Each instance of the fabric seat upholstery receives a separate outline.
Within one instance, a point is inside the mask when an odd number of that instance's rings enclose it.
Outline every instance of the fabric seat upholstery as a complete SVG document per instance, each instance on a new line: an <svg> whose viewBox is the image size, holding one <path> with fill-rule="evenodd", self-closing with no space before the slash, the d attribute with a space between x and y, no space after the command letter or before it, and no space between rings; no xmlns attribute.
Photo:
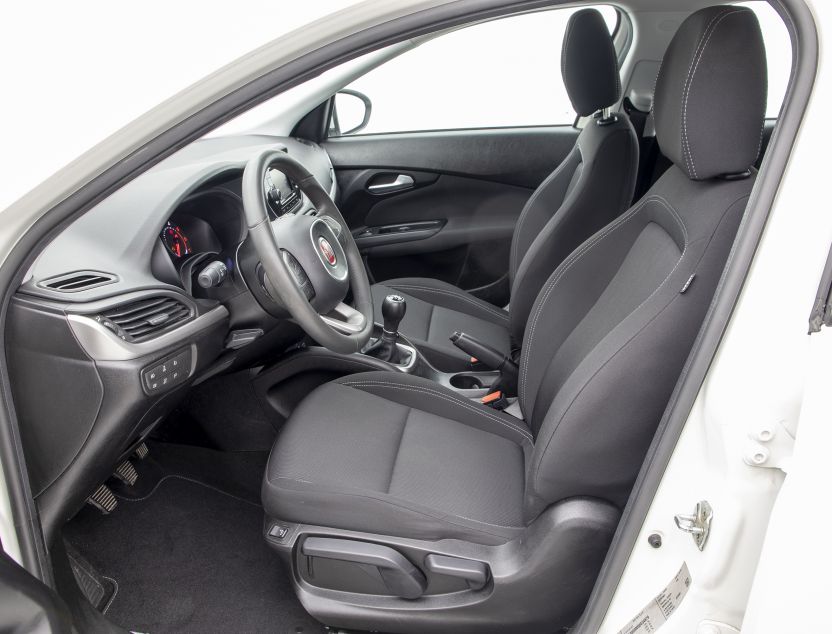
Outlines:
<svg viewBox="0 0 832 634"><path fill-rule="evenodd" d="M469 358L447 341L454 331L463 331L504 352L520 346L530 309L542 285L563 259L587 238L617 217L632 201L638 165L638 140L626 114L601 119L599 111L616 103L621 91L615 50L603 16L595 9L584 9L571 16L565 32L561 62L561 74L575 112L584 117L596 116L585 125L570 153L532 194L520 214L512 239L508 274L510 285L510 308L506 312L450 284L423 278L392 279L375 285L373 295L377 321L381 321L381 299L393 289L408 299L408 314L399 329L439 370L452 371L464 368Z"/></svg>
<svg viewBox="0 0 832 634"><path fill-rule="evenodd" d="M759 25L752 10L729 5L700 10L684 21L667 50L656 86L655 115L658 143L673 163L643 199L576 249L546 280L531 309L520 359L519 402L526 423L457 395L425 379L392 372L354 375L318 389L295 410L273 449L263 488L264 507L272 517L386 535L435 539L454 537L480 543L512 539L549 507L564 500L588 496L623 506L712 300L753 187L766 99L766 57Z"/></svg>
<svg viewBox="0 0 832 634"><path fill-rule="evenodd" d="M274 517L326 525L337 515L339 527L364 531L372 526L376 531L432 539L442 536L464 538L483 543L499 543L518 534L524 526L522 506L526 460L532 449L531 433L521 421L497 411L484 408L431 381L396 373L374 372L354 375L321 386L302 402L283 430L279 444L271 455L264 480L263 499L267 513Z"/></svg>

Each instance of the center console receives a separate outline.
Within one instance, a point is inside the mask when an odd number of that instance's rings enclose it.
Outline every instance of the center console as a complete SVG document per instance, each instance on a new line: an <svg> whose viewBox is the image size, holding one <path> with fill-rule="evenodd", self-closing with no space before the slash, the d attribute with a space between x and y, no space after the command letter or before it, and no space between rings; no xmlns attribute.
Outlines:
<svg viewBox="0 0 832 634"><path fill-rule="evenodd" d="M451 341L479 364L489 369L485 371L467 371L455 373L439 372L397 331L406 313L406 302L400 295L390 294L384 300L382 306L383 324L379 333L377 325L375 335L360 353L387 363L398 371L413 373L436 382L471 398L481 397L498 392L510 396L516 395L518 367L513 361L500 352L464 333L456 332L450 337Z"/></svg>

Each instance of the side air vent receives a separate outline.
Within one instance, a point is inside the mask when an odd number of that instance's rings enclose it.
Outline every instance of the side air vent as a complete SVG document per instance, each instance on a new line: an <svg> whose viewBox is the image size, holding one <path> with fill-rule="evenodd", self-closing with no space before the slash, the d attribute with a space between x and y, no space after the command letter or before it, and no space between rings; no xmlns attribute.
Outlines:
<svg viewBox="0 0 832 634"><path fill-rule="evenodd" d="M116 282L118 278L111 274L94 271L77 271L41 281L38 285L44 288L60 292L67 293L77 292Z"/></svg>
<svg viewBox="0 0 832 634"><path fill-rule="evenodd" d="M180 300L169 296L155 296L120 305L109 309L94 318L125 341L135 342L149 339L192 317L192 310Z"/></svg>

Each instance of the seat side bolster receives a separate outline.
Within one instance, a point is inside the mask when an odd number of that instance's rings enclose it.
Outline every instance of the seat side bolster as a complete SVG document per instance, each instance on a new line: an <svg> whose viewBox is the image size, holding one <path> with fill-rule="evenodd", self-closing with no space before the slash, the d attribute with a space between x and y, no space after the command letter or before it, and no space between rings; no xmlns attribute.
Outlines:
<svg viewBox="0 0 832 634"><path fill-rule="evenodd" d="M514 341L521 342L531 309L541 289L552 272L583 242L612 222L630 207L635 186L638 162L638 141L630 120L623 114L619 120L607 126L596 126L592 121L577 140L582 161L578 181L559 198L544 194L537 203L540 219L532 237L515 267L511 292L510 333Z"/></svg>
<svg viewBox="0 0 832 634"><path fill-rule="evenodd" d="M573 178L575 172L582 160L579 144L576 142L572 149L558 166L536 189L526 203L517 221L511 245L509 275L512 288L522 261L530 246L551 216L560 206L566 198L568 187Z"/></svg>

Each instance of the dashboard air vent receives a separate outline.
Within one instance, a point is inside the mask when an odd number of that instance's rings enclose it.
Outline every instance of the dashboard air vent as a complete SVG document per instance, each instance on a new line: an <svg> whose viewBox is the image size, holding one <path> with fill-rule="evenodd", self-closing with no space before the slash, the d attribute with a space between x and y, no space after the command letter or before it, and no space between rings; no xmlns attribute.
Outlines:
<svg viewBox="0 0 832 634"><path fill-rule="evenodd" d="M77 292L112 283L118 280L115 275L94 271L78 271L47 279L40 282L39 286L52 290L66 293Z"/></svg>
<svg viewBox="0 0 832 634"><path fill-rule="evenodd" d="M120 305L103 312L97 320L120 337L128 341L141 341L162 333L177 324L190 318L192 314L191 309L178 299L168 296L155 296Z"/></svg>

